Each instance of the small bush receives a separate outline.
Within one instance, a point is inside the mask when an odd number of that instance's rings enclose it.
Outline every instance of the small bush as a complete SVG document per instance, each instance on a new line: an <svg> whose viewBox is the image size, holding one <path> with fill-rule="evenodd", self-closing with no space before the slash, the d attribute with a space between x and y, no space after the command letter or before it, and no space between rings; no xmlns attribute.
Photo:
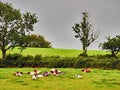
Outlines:
<svg viewBox="0 0 120 90"><path fill-rule="evenodd" d="M75 63L74 67L77 68L87 68L91 67L93 63L92 64L93 60L89 58L78 58L78 59Z"/></svg>
<svg viewBox="0 0 120 90"><path fill-rule="evenodd" d="M0 59L0 68L1 68L5 67L4 60Z"/></svg>
<svg viewBox="0 0 120 90"><path fill-rule="evenodd" d="M4 62L6 67L7 66L17 66L17 62L20 61L18 60L22 58L22 55L20 54L14 53L16 54L8 54L5 59Z"/></svg>
<svg viewBox="0 0 120 90"><path fill-rule="evenodd" d="M23 59L26 60L33 60L35 58L31 55L26 55L28 56L24 56Z"/></svg>
<svg viewBox="0 0 120 90"><path fill-rule="evenodd" d="M22 54L18 54L17 53L13 54L8 54L5 59L6 60L16 60L22 57Z"/></svg>
<svg viewBox="0 0 120 90"><path fill-rule="evenodd" d="M35 55L34 60L37 61L41 61L42 59L42 55Z"/></svg>
<svg viewBox="0 0 120 90"><path fill-rule="evenodd" d="M36 62L32 61L34 60L30 60L26 62L26 66L31 67L35 67L36 66Z"/></svg>

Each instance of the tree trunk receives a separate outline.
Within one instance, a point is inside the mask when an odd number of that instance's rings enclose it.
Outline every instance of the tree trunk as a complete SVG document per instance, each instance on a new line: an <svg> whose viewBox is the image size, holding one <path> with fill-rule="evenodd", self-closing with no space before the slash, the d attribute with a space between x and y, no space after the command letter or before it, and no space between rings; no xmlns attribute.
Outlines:
<svg viewBox="0 0 120 90"><path fill-rule="evenodd" d="M6 55L6 50L3 49L2 52L2 59L5 59Z"/></svg>
<svg viewBox="0 0 120 90"><path fill-rule="evenodd" d="M117 57L114 51L111 51L112 55L110 56L117 58Z"/></svg>
<svg viewBox="0 0 120 90"><path fill-rule="evenodd" d="M83 51L79 56L87 57L87 47L83 45Z"/></svg>
<svg viewBox="0 0 120 90"><path fill-rule="evenodd" d="M86 46L83 50L83 56L86 57L87 57L87 48Z"/></svg>

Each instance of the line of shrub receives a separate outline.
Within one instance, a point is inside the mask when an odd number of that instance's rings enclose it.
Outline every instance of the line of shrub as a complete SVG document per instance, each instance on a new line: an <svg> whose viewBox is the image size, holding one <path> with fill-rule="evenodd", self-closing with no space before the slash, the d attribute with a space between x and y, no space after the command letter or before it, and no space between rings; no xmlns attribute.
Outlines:
<svg viewBox="0 0 120 90"><path fill-rule="evenodd" d="M95 68L110 69L120 69L120 59L118 58L119 59L111 58L105 58L105 57L100 55L99 57L99 55L86 58L80 57L67 57L53 56L49 56L43 57L40 55L30 56L32 55L23 56L20 54L9 54L5 59L5 60L0 59L0 67L41 67L56 68L69 68L67 67L76 68ZM102 57L104 58L101 58Z"/></svg>

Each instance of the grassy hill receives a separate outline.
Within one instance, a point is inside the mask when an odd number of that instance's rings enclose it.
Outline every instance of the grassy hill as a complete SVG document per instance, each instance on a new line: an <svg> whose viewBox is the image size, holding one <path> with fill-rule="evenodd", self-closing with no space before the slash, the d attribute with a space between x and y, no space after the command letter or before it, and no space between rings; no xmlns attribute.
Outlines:
<svg viewBox="0 0 120 90"><path fill-rule="evenodd" d="M54 56L69 57L77 57L81 52L82 54L82 50L72 49L64 49L50 48L27 48L24 50L22 51L24 52L19 52L21 51L17 48L16 48L12 50L8 50L7 53L7 54L20 53L23 55L33 55L33 56L37 54L41 54L43 56ZM88 54L89 56L94 55L104 55L110 52L99 50L88 50ZM0 55L1 57L1 53L0 51Z"/></svg>

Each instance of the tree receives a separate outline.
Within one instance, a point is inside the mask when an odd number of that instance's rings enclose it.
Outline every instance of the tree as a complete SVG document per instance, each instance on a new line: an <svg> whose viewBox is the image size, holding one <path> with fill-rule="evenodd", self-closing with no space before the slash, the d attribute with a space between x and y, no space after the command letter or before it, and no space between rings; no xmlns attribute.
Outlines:
<svg viewBox="0 0 120 90"><path fill-rule="evenodd" d="M106 42L100 43L99 47L100 46L103 50L109 50L111 52L111 56L117 58L117 56L116 56L120 51L120 35L118 35L116 36L112 38L111 39L109 35L106 39L108 40Z"/></svg>
<svg viewBox="0 0 120 90"><path fill-rule="evenodd" d="M31 35L26 36L28 37L27 41L28 45L26 46L30 47L34 47L45 48L51 48L52 47L50 42L46 40L45 39L42 35L31 34Z"/></svg>
<svg viewBox="0 0 120 90"><path fill-rule="evenodd" d="M83 15L82 20L80 23L75 23L73 27L72 27L75 33L75 38L79 38L82 44L83 52L82 54L79 54L85 57L87 57L87 51L88 45L89 47L91 43L95 41L98 37L98 33L94 33L92 29L92 25L89 23L88 18L88 13L87 12L83 12L82 15Z"/></svg>
<svg viewBox="0 0 120 90"><path fill-rule="evenodd" d="M2 52L2 58L4 59L6 55L6 51L13 47L17 46L21 46L19 47L24 48L25 46L24 42L26 41L25 39L27 34L31 33L29 32L32 31L33 31L33 25L37 22L38 22L36 15L37 14L32 14L29 12L24 13L26 14L22 14L21 15L20 10L14 9L11 4L7 3L4 3L0 1L0 48Z"/></svg>

